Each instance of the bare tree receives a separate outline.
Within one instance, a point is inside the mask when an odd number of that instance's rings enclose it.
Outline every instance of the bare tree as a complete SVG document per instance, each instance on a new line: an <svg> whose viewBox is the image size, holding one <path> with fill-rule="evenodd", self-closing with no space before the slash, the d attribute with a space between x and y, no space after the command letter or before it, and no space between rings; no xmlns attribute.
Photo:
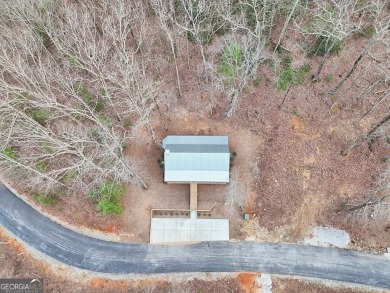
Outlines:
<svg viewBox="0 0 390 293"><path fill-rule="evenodd" d="M211 64L217 80L219 81L219 85L223 87L230 104L227 113L228 118L233 116L239 101L239 97L245 87L256 78L258 67L266 58L265 49L265 44L267 39L267 35L272 26L273 16L268 16L268 9L266 5L261 5L255 0L251 1L241 1L238 8L232 1L226 1L221 4L218 9L220 16L228 23L231 28L232 33L225 38L225 43L224 48L220 54L220 60L215 64Z"/></svg>
<svg viewBox="0 0 390 293"><path fill-rule="evenodd" d="M165 33L169 41L170 46L172 54L174 61L176 76L176 80L179 96L182 96L182 94L178 64L177 55L177 31L176 27L173 22L174 18L174 4L172 0L167 1L159 0L151 0L152 6L159 19L161 28Z"/></svg>
<svg viewBox="0 0 390 293"><path fill-rule="evenodd" d="M135 24L142 25L143 13L137 13L140 18L133 22L123 17L129 13L124 9L135 9L140 12L141 6L110 6L108 2L101 2L103 8L99 10L90 9L86 6L73 6L68 3L61 2L53 10L49 7L37 7L32 3L17 1L3 7L9 18L0 18L2 47L0 57L0 92L5 97L0 106L0 159L7 170L14 173L15 167L25 170L30 176L24 176L32 185L46 193L56 187L79 187L86 189L99 184L108 178L120 182L128 181L132 178L146 188L146 184L140 176L136 164L131 164L124 158L123 147L130 137L130 133L121 124L122 116L131 116L135 122L132 131L144 125L150 129L149 116L155 107L158 85L145 76L145 57L139 63L135 58L144 35L140 29L133 33ZM112 13L111 22L103 23L107 13ZM133 42L134 51L128 51L129 43Z"/></svg>
<svg viewBox="0 0 390 293"><path fill-rule="evenodd" d="M240 95L249 82L254 80L257 74L258 66L266 59L264 47L264 42L260 39L256 39L249 35L245 36L232 36L227 39L225 47L221 55L221 60L214 70L219 81L220 85L222 85L229 100L229 107L227 113L227 117L232 117L238 105Z"/></svg>
<svg viewBox="0 0 390 293"><path fill-rule="evenodd" d="M369 132L351 144L342 151L341 154L345 156L346 155L353 149L361 145L366 142L370 141L374 141L380 139L389 139L390 133L390 128L388 124L390 120L390 114L385 116L382 120L375 124Z"/></svg>
<svg viewBox="0 0 390 293"><path fill-rule="evenodd" d="M177 9L171 9L174 11L173 20L181 32L186 34L187 38L188 38L198 45L202 57L203 65L203 70L202 77L208 82L208 76L207 71L208 65L205 46L210 42L216 32L225 26L223 19L219 18L217 11L216 1L198 0L179 0L177 3Z"/></svg>
<svg viewBox="0 0 390 293"><path fill-rule="evenodd" d="M386 1L375 0L370 2L370 10L371 22L369 26L373 31L372 36L370 36L366 44L363 49L354 62L354 63L350 70L338 84L332 92L333 96L337 94L347 80L348 80L364 57L368 55L375 60L383 60L383 58L387 58L390 53L390 17L387 11L388 7L387 6Z"/></svg>
<svg viewBox="0 0 390 293"><path fill-rule="evenodd" d="M300 1L301 0L295 0L293 3L289 13L288 16L287 16L282 29L279 35L279 37L274 49L274 53L275 53L282 41L285 33L287 29L289 23L293 15L297 8Z"/></svg>
<svg viewBox="0 0 390 293"><path fill-rule="evenodd" d="M317 71L313 74L312 79L313 81L317 81L327 58L333 49L340 44L349 36L354 32L360 29L367 7L366 5L360 5L358 0L345 0L339 1L333 0L327 1L319 0L315 0L313 8L309 13L313 16L309 25L299 25L301 32L306 36L313 36L318 45L323 48L323 54Z"/></svg>
<svg viewBox="0 0 390 293"><path fill-rule="evenodd" d="M364 221L364 223L368 223L369 219L373 219L385 223L390 220L390 196L389 192L390 174L390 166L388 163L386 168L380 175L375 185L375 189L368 192L364 199L360 204L350 207L348 211L353 217L355 219Z"/></svg>

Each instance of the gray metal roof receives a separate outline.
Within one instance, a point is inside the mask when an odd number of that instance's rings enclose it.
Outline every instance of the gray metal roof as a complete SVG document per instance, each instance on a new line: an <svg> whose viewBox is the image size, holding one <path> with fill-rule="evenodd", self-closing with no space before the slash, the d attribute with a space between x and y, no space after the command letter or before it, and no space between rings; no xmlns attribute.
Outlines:
<svg viewBox="0 0 390 293"><path fill-rule="evenodd" d="M163 141L163 146L165 150L164 157L164 182L172 182L225 183L229 182L229 175L230 153L228 145L228 136L168 136Z"/></svg>

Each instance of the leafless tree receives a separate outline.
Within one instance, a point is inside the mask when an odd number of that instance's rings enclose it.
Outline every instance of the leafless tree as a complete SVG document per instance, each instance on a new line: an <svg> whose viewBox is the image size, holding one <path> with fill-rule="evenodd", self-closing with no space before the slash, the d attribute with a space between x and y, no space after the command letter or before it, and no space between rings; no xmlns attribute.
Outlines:
<svg viewBox="0 0 390 293"><path fill-rule="evenodd" d="M375 0L370 2L370 18L371 20L368 27L373 31L372 36L369 37L367 42L360 54L358 56L350 70L338 84L332 92L333 96L337 94L347 80L348 80L364 57L368 55L375 60L385 61L388 57L390 53L390 16L388 13L388 2L379 0Z"/></svg>
<svg viewBox="0 0 390 293"><path fill-rule="evenodd" d="M209 66L213 68L214 75L223 89L230 103L227 113L228 118L233 116L239 101L239 97L245 87L256 78L258 67L266 58L265 45L269 31L272 27L273 16L266 16L269 11L265 1L264 7L257 0L249 1L242 1L237 4L231 1L225 1L220 4L218 8L219 15L228 25L231 29L231 33L225 37L224 47L221 54L222 58L227 51L233 49L237 51L231 60L224 60L215 61ZM221 61L225 62L222 66L230 67L231 74L227 75L219 70L221 66Z"/></svg>
<svg viewBox="0 0 390 293"><path fill-rule="evenodd" d="M350 207L348 211L352 215L354 219L359 220L363 220L366 224L371 219L373 219L385 223L390 220L390 196L389 192L390 182L390 166L388 163L387 166L378 179L375 185L375 189L368 192L361 204Z"/></svg>
<svg viewBox="0 0 390 293"><path fill-rule="evenodd" d="M279 35L278 40L276 44L274 49L274 53L275 53L282 41L285 33L287 29L289 23L300 2L300 0L295 0L292 5L284 23L283 27Z"/></svg>
<svg viewBox="0 0 390 293"><path fill-rule="evenodd" d="M152 7L157 15L160 22L160 26L168 38L174 60L175 69L176 75L176 80L179 96L182 96L180 77L178 65L177 54L177 37L178 33L177 32L176 25L174 25L174 4L172 0L167 1L159 0L151 0Z"/></svg>
<svg viewBox="0 0 390 293"><path fill-rule="evenodd" d="M344 0L340 1L332 0L328 1L316 0L314 2L313 8L307 12L312 16L309 24L299 25L301 32L308 37L314 37L315 42L325 49L324 51L319 65L317 71L313 74L312 79L313 81L317 81L327 58L334 47L340 44L349 36L360 29L364 18L364 15L367 10L367 5L361 5L358 0Z"/></svg>
<svg viewBox="0 0 390 293"><path fill-rule="evenodd" d="M179 0L176 2L177 8L172 10L174 11L173 20L179 30L195 43L198 45L202 57L203 65L203 70L202 77L208 82L208 76L207 71L208 65L205 46L212 40L215 33L225 26L223 19L219 18L217 11L217 1L197 0Z"/></svg>
<svg viewBox="0 0 390 293"><path fill-rule="evenodd" d="M266 58L263 40L255 38L249 35L244 36L231 36L226 41L225 50L229 50L229 48L236 47L239 51L239 59L235 61L231 60L231 64L226 66L231 66L233 70L233 75L227 76L222 72L218 72L218 64L214 70L214 71L220 84L225 89L225 93L229 101L229 107L227 113L227 117L232 117L238 105L240 95L247 85L256 78L258 67Z"/></svg>
<svg viewBox="0 0 390 293"><path fill-rule="evenodd" d="M120 4L112 7L107 0L100 2L102 8L94 10L82 5L77 7L65 2L59 2L55 8L38 6L44 4L16 1L2 7L8 17L0 18L2 44L0 58L0 91L4 99L0 105L0 157L4 167L11 172L17 167L23 169L32 176L24 176L33 186L47 193L55 187L81 187L85 189L100 183L108 178L121 182L128 181L132 178L146 188L146 184L140 176L136 164L130 163L124 158L123 147L131 136L121 123L122 117L132 117L134 121L132 131L144 125L153 132L149 125L149 116L155 107L158 85L147 77L145 71L145 57L139 63L136 58L144 36L141 29L132 32L136 25L142 26L142 6ZM128 13L127 9L136 9L137 21L126 20ZM129 51L128 47L133 41L134 49ZM110 13L111 17L105 22L105 16ZM108 108L100 109L107 104Z"/></svg>

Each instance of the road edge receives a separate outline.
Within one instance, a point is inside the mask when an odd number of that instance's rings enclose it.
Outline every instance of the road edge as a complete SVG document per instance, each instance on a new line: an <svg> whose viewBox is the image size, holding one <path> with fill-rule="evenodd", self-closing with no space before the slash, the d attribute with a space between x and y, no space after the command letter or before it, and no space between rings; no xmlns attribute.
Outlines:
<svg viewBox="0 0 390 293"><path fill-rule="evenodd" d="M73 225L67 222L44 211L41 207L31 200L25 195L20 193L6 180L2 174L0 174L0 184L4 185L8 189L19 198L35 210L59 225L79 234L93 238L113 242L122 242L120 235L113 233L102 232L91 229L83 226L79 227Z"/></svg>

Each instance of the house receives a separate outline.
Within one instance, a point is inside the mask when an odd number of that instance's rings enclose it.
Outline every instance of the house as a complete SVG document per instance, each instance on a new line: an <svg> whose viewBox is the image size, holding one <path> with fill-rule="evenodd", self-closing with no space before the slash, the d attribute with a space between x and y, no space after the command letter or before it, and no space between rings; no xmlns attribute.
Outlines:
<svg viewBox="0 0 390 293"><path fill-rule="evenodd" d="M229 176L230 154L227 136L168 136L163 140L164 156L164 182L171 183L187 183L210 184L224 184L229 182Z"/></svg>
<svg viewBox="0 0 390 293"><path fill-rule="evenodd" d="M163 210L166 215L168 209L153 209L151 215L150 243L167 243L209 241L229 241L229 219L197 218L203 213L204 217L206 211L210 217L214 206L208 210L199 210L197 204L198 191L197 184L225 184L229 182L230 153L229 149L227 136L168 136L163 140L164 156L164 182L171 183L190 184L190 206L188 210L181 210L181 216L173 218L162 216L153 216L153 210ZM179 210L175 210L177 216ZM183 211L186 216L183 217Z"/></svg>

